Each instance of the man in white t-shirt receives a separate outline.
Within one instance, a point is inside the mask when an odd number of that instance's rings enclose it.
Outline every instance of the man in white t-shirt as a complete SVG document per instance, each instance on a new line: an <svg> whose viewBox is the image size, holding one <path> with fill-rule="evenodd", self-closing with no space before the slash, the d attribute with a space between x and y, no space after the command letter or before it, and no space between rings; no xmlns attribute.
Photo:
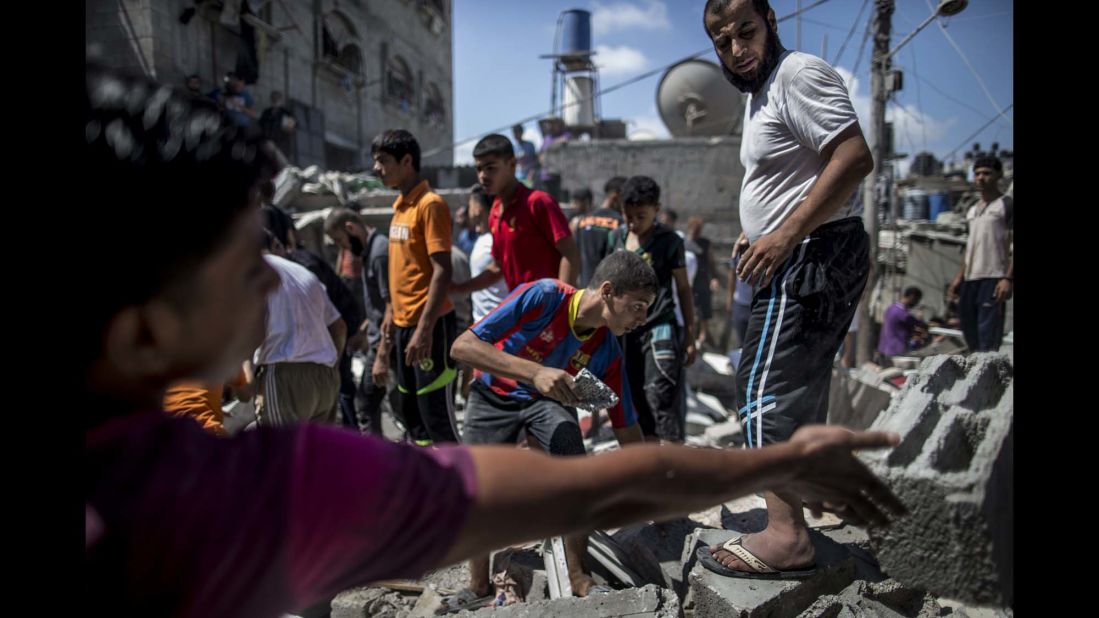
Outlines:
<svg viewBox="0 0 1099 618"><path fill-rule="evenodd" d="M845 85L834 69L816 56L784 50L779 39L775 17L766 0L707 0L703 20L727 79L749 97L745 110L740 156L745 172L738 201L742 233L732 253L738 258L737 277L756 287L736 378L737 407L747 445L754 448L788 440L801 425L826 422L831 367L855 312L869 272L869 239L852 207L857 186L874 167ZM767 493L768 528L700 553L705 568L727 576L783 579L807 576L815 570L815 554L804 518L800 495Z"/></svg>
<svg viewBox="0 0 1099 618"><path fill-rule="evenodd" d="M256 379L259 388L256 408L257 422L262 425L286 425L301 421L335 422L338 418L340 376L337 365L345 343L347 328L338 311L329 299L321 281L306 268L274 254L282 251L277 240L272 239L272 252L265 255L265 260L279 275L280 285L267 299L266 338L255 353Z"/></svg>
<svg viewBox="0 0 1099 618"><path fill-rule="evenodd" d="M493 240L487 222L493 200L479 183L473 186L469 203L468 216L478 236L470 255L470 277L477 277L493 263L492 250ZM497 307L508 295L509 289L504 277L489 286L473 292L471 298L473 307L472 312L473 323L478 322L482 317Z"/></svg>
<svg viewBox="0 0 1099 618"><path fill-rule="evenodd" d="M967 211L968 236L965 253L958 273L948 289L950 297L958 300L961 326L968 348L972 351L998 351L1002 342L1006 310L1006 302L1013 295L1013 258L1011 254L1013 223L1013 199L999 191L998 185L1002 174L1002 162L995 156L981 156L973 163L974 183L982 198Z"/></svg>

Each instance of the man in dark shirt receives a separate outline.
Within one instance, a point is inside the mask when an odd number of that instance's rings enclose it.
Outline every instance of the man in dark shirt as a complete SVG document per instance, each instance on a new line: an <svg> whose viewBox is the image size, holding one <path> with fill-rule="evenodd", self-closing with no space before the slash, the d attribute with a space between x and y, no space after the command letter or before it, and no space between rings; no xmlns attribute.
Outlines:
<svg viewBox="0 0 1099 618"><path fill-rule="evenodd" d="M386 338L382 325L387 314L391 312L389 278L389 242L387 237L365 223L359 214L348 208L334 208L325 221L325 232L337 246L362 259L363 298L366 316L357 331L349 340L349 347L365 352L365 373L358 389L363 401L363 412L371 432L381 436L381 404L387 392L389 373L395 362L395 351L390 340Z"/></svg>
<svg viewBox="0 0 1099 618"><path fill-rule="evenodd" d="M605 196L601 207L593 212L582 215L573 219L573 231L581 256L581 267L578 284L581 288L586 286L600 261L607 253L607 244L610 233L622 225L621 204L621 189L627 179L622 176L616 176L607 181L604 187Z"/></svg>
<svg viewBox="0 0 1099 618"><path fill-rule="evenodd" d="M292 111L283 105L283 94L279 91L271 91L271 106L265 109L260 116L259 124L266 137L274 142L279 149L285 156L290 157L292 153L292 138L296 130L297 120Z"/></svg>

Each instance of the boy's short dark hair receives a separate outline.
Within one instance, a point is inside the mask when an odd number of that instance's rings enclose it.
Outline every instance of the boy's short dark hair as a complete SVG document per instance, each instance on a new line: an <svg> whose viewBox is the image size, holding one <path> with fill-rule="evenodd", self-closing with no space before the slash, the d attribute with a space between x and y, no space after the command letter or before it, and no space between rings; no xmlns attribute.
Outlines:
<svg viewBox="0 0 1099 618"><path fill-rule="evenodd" d="M493 199L491 197L480 183L475 183L471 188L471 197L487 210L491 207Z"/></svg>
<svg viewBox="0 0 1099 618"><path fill-rule="evenodd" d="M357 223L365 228L365 224L359 214L355 211L346 207L336 207L331 210L324 223L324 229L326 233L343 229L345 223L349 222L353 222Z"/></svg>
<svg viewBox="0 0 1099 618"><path fill-rule="evenodd" d="M627 180L626 176L614 176L607 181L603 187L604 195L608 195L612 193L621 193L623 187Z"/></svg>
<svg viewBox="0 0 1099 618"><path fill-rule="evenodd" d="M991 168L1002 174L1003 170L1002 163L998 157L990 155L984 155L979 157L974 161L972 169L975 170L979 168Z"/></svg>
<svg viewBox="0 0 1099 618"><path fill-rule="evenodd" d="M110 272L113 276L75 279L73 296L84 299L72 331L78 334L79 363L88 363L102 352L102 335L112 317L126 306L142 304L166 291L189 286L197 267L226 242L235 221L259 201L259 186L273 178L280 164L263 137L227 123L213 106L197 104L194 98L140 76L130 76L87 62L85 80L83 160L89 183L84 189L91 204L111 204L93 217L82 218L82 224L61 232L65 246L78 246L89 238L108 239L81 260L91 272ZM154 232L121 237L118 231L138 219Z"/></svg>
<svg viewBox="0 0 1099 618"><path fill-rule="evenodd" d="M624 205L658 204L660 200L660 187L651 177L645 176L633 176L628 179L624 185L622 191L622 201Z"/></svg>
<svg viewBox="0 0 1099 618"><path fill-rule="evenodd" d="M708 0L704 8L704 15L717 14L724 10L731 2L731 0ZM761 17L766 20L768 14L771 9L768 0L752 0L752 5L756 13Z"/></svg>
<svg viewBox="0 0 1099 618"><path fill-rule="evenodd" d="M922 290L918 287L914 286L910 286L905 289L903 293L903 297L915 296L917 301L923 298L923 294Z"/></svg>
<svg viewBox="0 0 1099 618"><path fill-rule="evenodd" d="M659 284L655 271L644 259L630 251L615 251L603 259L596 268L588 285L588 289L593 290L598 289L604 281L608 281L613 285L615 295L637 291L654 294L658 294Z"/></svg>
<svg viewBox="0 0 1099 618"><path fill-rule="evenodd" d="M371 155L374 156L380 152L391 155L399 162L407 155L411 155L413 168L416 172L420 172L421 154L420 145L411 133L403 129L386 130L374 138L371 145Z"/></svg>
<svg viewBox="0 0 1099 618"><path fill-rule="evenodd" d="M278 207L271 205L266 205L262 207L262 214L264 221L264 227L285 247L289 250L295 249L290 246L289 235L289 230L294 227L292 218Z"/></svg>
<svg viewBox="0 0 1099 618"><path fill-rule="evenodd" d="M504 136L499 134L490 134L478 141L474 148L472 155L475 159L483 157L495 155L505 159L514 157L514 149L511 140Z"/></svg>
<svg viewBox="0 0 1099 618"><path fill-rule="evenodd" d="M571 193L570 198L572 200L583 201L591 203L593 199L593 192L588 188L584 187L576 190Z"/></svg>

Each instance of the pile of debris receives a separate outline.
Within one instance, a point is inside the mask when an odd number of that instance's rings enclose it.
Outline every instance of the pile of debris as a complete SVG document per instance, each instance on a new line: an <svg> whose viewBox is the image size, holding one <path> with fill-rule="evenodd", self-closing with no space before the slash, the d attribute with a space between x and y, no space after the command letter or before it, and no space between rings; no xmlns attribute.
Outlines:
<svg viewBox="0 0 1099 618"><path fill-rule="evenodd" d="M899 432L903 439L896 449L860 454L912 511L888 529L861 529L829 514L817 520L806 514L816 552L817 571L803 580L768 580L724 577L697 563L696 550L766 528L766 504L760 496L748 496L678 519L592 533L585 562L596 582L614 590L580 599L555 591L554 580L561 576L552 542L535 543L495 553L493 562L517 603L458 612L456 616L537 617L564 616L638 616L661 617L759 616L817 618L841 616L928 618L935 616L986 618L1012 616L1013 368L1007 355L979 354L968 356L934 356L923 361L913 378L899 392L887 396L886 409L865 426ZM332 602L332 618L376 616L422 618L435 615L443 596L459 591L469 582L465 564L435 571L419 582L391 582L344 592ZM736 421L728 419L710 424L694 438L719 444L713 428ZM711 358L697 372L729 370Z"/></svg>
<svg viewBox="0 0 1099 618"><path fill-rule="evenodd" d="M274 180L275 188L274 205L294 211L309 211L346 205L365 197L373 191L386 189L381 180L366 172L352 173L333 171L322 171L318 166L314 165L303 169L292 166L284 167Z"/></svg>

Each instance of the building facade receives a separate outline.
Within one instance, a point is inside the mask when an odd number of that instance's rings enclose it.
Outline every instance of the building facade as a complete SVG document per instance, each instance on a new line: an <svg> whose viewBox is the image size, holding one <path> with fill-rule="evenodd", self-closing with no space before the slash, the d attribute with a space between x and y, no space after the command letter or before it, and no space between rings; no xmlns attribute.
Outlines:
<svg viewBox="0 0 1099 618"><path fill-rule="evenodd" d="M297 119L297 128L285 154L300 168L316 164L325 169L354 171L370 165L369 145L374 136L386 128L406 128L416 136L424 151L449 145L453 140L452 0L133 0L86 0L86 41L89 55L112 67L142 72L165 84L182 87L187 75L198 74L204 93L221 86L224 74L231 70L255 79L247 87L259 112L270 105L270 93L279 91ZM452 149L448 148L423 161L423 166L442 167L452 165Z"/></svg>

